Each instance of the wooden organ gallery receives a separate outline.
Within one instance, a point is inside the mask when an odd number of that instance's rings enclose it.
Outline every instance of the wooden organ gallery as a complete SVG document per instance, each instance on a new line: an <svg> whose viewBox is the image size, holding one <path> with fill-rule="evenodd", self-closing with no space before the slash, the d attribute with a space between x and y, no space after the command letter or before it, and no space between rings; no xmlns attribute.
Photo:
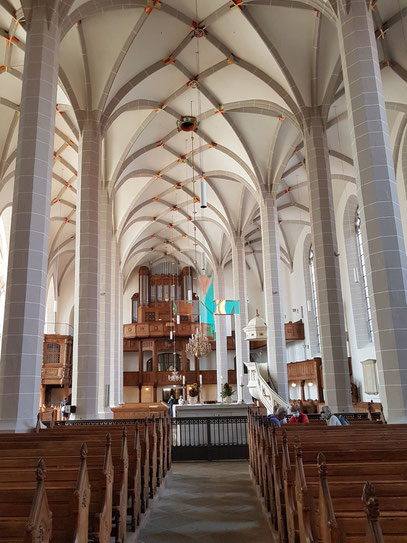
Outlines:
<svg viewBox="0 0 407 543"><path fill-rule="evenodd" d="M177 398L188 390L188 386L202 382L201 401L216 401L216 369L202 369L198 358L187 355L186 346L190 337L199 326L204 333L209 335L209 328L206 323L199 323L199 298L193 290L193 271L191 267L184 267L180 274L161 273L152 275L148 267L142 266L139 271L139 291L132 296L132 323L123 324L123 349L125 354L124 387L125 401L146 402L155 402L168 399L171 391ZM231 368L225 380L236 385L236 372ZM233 339L230 335L228 343L228 350L234 349ZM213 336L210 340L212 349L215 350L216 345ZM176 381L172 380L174 372L178 373ZM126 371L126 365L136 369Z"/></svg>

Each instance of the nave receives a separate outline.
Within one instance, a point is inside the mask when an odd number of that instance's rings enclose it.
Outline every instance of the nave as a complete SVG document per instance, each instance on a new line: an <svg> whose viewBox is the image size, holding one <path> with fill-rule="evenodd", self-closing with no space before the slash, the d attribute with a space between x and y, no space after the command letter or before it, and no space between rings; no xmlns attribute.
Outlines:
<svg viewBox="0 0 407 543"><path fill-rule="evenodd" d="M225 462L186 462L174 463L167 480L166 485L139 536L138 543L185 543L203 542L208 543L248 543L256 541L260 543L272 541L270 528L259 504L249 473L248 461L227 461ZM130 537L128 543L133 541Z"/></svg>

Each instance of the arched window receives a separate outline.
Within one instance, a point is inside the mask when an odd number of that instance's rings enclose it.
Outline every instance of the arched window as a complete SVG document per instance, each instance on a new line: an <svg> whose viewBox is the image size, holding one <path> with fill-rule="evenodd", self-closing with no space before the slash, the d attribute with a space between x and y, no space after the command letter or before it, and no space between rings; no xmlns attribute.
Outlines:
<svg viewBox="0 0 407 543"><path fill-rule="evenodd" d="M316 293L315 270L314 259L314 255L312 245L309 251L309 265L310 275L311 289L312 299L314 314L316 331L317 337L318 351L321 352L320 337L319 319L318 312L318 305Z"/></svg>
<svg viewBox="0 0 407 543"><path fill-rule="evenodd" d="M373 332L371 310L369 298L369 294L367 282L365 260L363 248L361 229L361 222L359 206L356 211L355 222L355 228L356 242L358 253L360 267L361 273L361 281L366 307L367 324L369 336L369 340L373 343Z"/></svg>
<svg viewBox="0 0 407 543"><path fill-rule="evenodd" d="M182 361L181 356L177 353L162 353L158 355L158 371L163 371L167 372L174 371L182 371ZM152 359L151 357L147 362L147 372L151 372L153 370Z"/></svg>

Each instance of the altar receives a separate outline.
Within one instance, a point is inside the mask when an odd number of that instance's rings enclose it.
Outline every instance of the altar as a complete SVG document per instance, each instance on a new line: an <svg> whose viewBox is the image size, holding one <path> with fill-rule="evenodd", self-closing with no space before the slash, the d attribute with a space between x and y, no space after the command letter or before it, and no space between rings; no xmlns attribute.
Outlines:
<svg viewBox="0 0 407 543"><path fill-rule="evenodd" d="M218 417L246 417L248 412L248 404L242 403L217 403L215 404L194 404L174 405L173 410L175 418L187 418Z"/></svg>

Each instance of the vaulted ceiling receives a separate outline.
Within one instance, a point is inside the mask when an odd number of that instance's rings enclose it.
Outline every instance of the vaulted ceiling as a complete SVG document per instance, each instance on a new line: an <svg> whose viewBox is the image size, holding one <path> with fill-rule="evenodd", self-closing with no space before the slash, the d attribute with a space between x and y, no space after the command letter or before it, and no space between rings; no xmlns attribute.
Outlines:
<svg viewBox="0 0 407 543"><path fill-rule="evenodd" d="M342 83L334 11L327 0L166 0L99 1L77 0L62 3L63 38L60 50L60 80L57 111L51 212L50 265L58 256L60 277L74 261L79 133L79 122L83 110L98 110L103 127L103 183L112 199L114 228L120 247L122 264L126 278L136 266L172 258L184 265L193 265L205 251L210 266L227 263L231 257L231 239L235 233L246 236L247 265L255 269L262 282L262 266L259 203L263 193L272 190L277 196L282 261L290 267L300 230L309 223L308 194L301 129L301 110L306 106L329 103L328 139L334 184L354 180L345 98ZM11 205L24 55L25 32L24 13L17 0L0 0L0 212ZM394 150L397 154L407 117L407 0L376 0L373 12ZM199 123L196 133L178 132L176 122L183 114L197 116ZM200 209L200 176L206 177L208 208Z"/></svg>

